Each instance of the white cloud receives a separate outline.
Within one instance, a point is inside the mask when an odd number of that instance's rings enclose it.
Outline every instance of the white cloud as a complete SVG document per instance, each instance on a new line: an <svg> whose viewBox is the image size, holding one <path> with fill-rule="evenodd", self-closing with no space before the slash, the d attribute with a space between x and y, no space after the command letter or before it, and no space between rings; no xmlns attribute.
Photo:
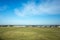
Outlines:
<svg viewBox="0 0 60 40"><path fill-rule="evenodd" d="M22 10L17 8L15 10L14 8L14 13L19 16L28 16L35 15L48 14L60 14L60 1L58 0L51 0L53 1L49 0L46 0L46 2L41 1L43 2L37 5L36 4L35 2L31 2L24 4L23 3L23 7Z"/></svg>

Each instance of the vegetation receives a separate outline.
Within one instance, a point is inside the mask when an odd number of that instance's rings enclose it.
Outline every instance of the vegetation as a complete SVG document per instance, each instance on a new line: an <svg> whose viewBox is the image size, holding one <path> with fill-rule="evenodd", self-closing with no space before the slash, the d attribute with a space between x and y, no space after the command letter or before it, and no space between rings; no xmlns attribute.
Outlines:
<svg viewBox="0 0 60 40"><path fill-rule="evenodd" d="M31 27L23 27L25 28L21 27L20 28L18 27L0 27L0 40L60 40L60 28L43 28Z"/></svg>

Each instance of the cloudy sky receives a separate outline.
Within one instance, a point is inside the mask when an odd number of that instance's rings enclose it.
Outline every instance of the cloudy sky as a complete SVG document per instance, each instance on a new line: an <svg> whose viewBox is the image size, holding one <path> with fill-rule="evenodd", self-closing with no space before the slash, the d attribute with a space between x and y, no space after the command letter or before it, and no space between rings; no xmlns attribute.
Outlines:
<svg viewBox="0 0 60 40"><path fill-rule="evenodd" d="M15 25L60 25L60 0L0 0L0 25L8 25L6 24L12 25L10 24Z"/></svg>

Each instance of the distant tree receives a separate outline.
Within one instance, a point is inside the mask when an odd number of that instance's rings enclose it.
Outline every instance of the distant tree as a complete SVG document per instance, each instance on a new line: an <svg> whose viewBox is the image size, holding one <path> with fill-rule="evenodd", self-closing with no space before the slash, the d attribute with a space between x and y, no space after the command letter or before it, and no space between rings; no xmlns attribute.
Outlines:
<svg viewBox="0 0 60 40"><path fill-rule="evenodd" d="M48 26L43 26L46 28Z"/></svg>
<svg viewBox="0 0 60 40"><path fill-rule="evenodd" d="M58 27L56 24L55 27Z"/></svg>
<svg viewBox="0 0 60 40"><path fill-rule="evenodd" d="M10 25L8 26L13 27L15 25Z"/></svg>
<svg viewBox="0 0 60 40"><path fill-rule="evenodd" d="M37 25L32 25L32 27L37 27Z"/></svg>
<svg viewBox="0 0 60 40"><path fill-rule="evenodd" d="M1 24L0 26L1 28Z"/></svg>
<svg viewBox="0 0 60 40"><path fill-rule="evenodd" d="M29 25L26 25L26 27L29 27Z"/></svg>
<svg viewBox="0 0 60 40"><path fill-rule="evenodd" d="M7 27L9 25L2 25L2 27Z"/></svg>
<svg viewBox="0 0 60 40"><path fill-rule="evenodd" d="M53 25L50 25L50 29L52 26Z"/></svg>

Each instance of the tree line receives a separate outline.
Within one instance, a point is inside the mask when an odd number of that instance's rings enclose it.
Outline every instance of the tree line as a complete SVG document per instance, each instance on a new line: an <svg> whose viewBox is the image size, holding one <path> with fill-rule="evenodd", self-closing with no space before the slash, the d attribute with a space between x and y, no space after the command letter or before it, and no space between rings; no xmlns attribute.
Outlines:
<svg viewBox="0 0 60 40"><path fill-rule="evenodd" d="M51 27L49 28L56 27L60 27L60 25L0 25L0 27L15 27L13 26L18 27L16 26L23 27L21 26L30 27Z"/></svg>

